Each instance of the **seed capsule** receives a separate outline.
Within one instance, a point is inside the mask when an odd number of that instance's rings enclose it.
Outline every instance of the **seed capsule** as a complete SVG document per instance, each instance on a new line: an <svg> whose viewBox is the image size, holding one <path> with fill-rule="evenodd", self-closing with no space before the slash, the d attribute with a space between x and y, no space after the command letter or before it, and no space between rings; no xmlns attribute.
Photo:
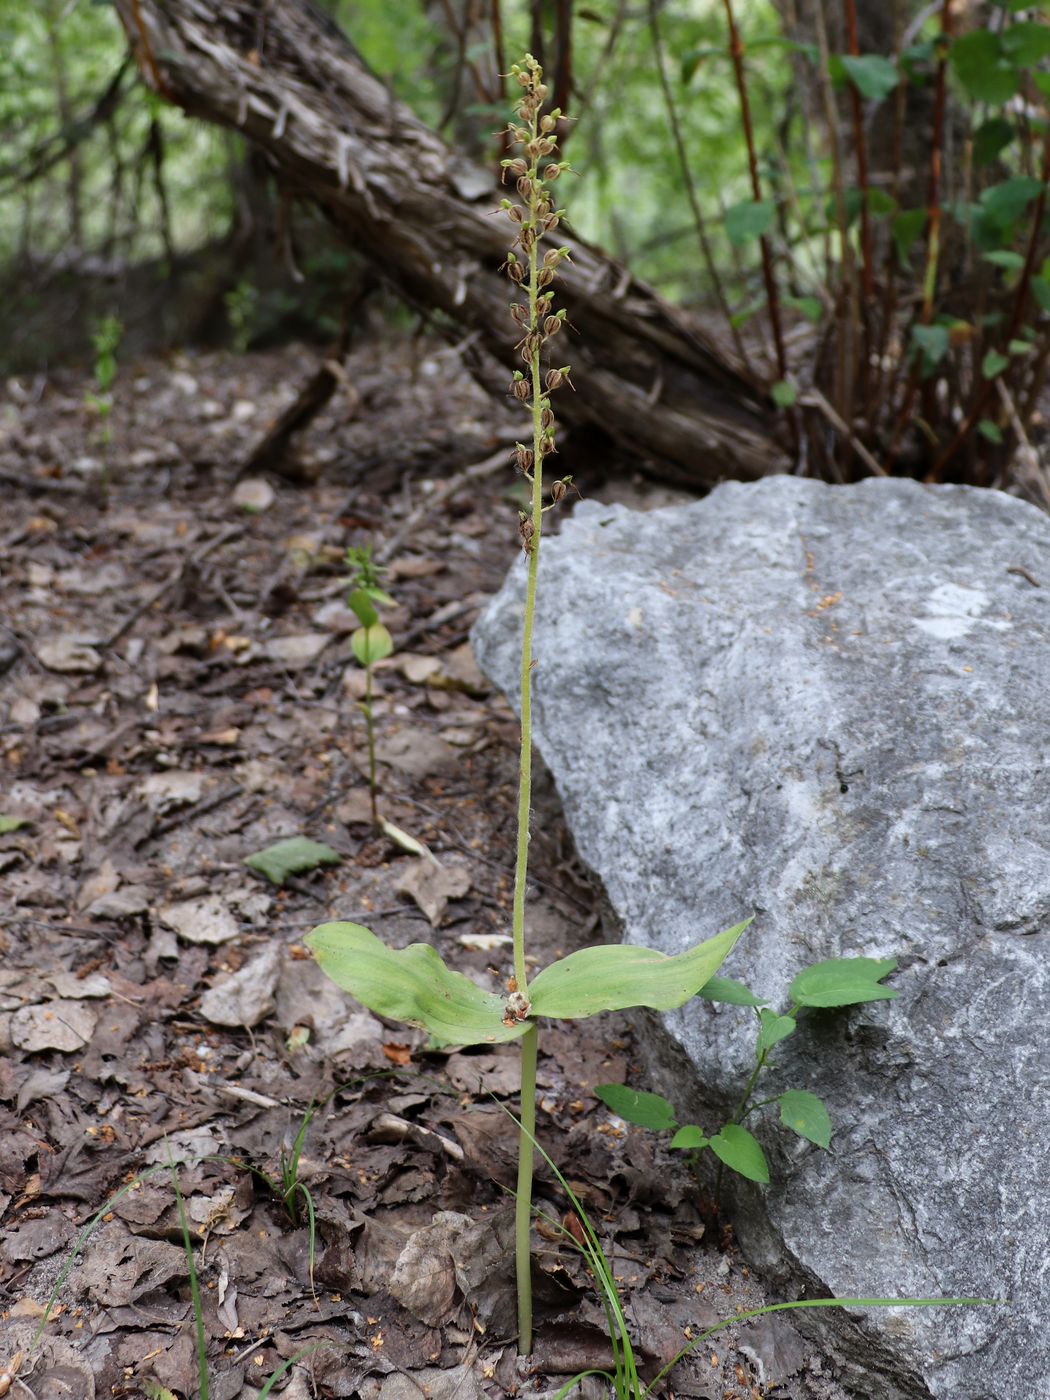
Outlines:
<svg viewBox="0 0 1050 1400"><path fill-rule="evenodd" d="M543 322L543 330L546 337L554 336L561 328L562 324L562 320L559 316L550 315L545 318Z"/></svg>
<svg viewBox="0 0 1050 1400"><path fill-rule="evenodd" d="M545 430L549 430L554 426L555 418L553 412L549 406L545 406L542 410L540 418L541 427Z"/></svg>
<svg viewBox="0 0 1050 1400"><path fill-rule="evenodd" d="M524 444L518 443L515 448L515 453L516 463L519 469L524 473L528 472L532 467L534 456L532 449L527 448Z"/></svg>
<svg viewBox="0 0 1050 1400"><path fill-rule="evenodd" d="M554 281L555 274L552 268L544 268L540 270L537 281L539 286L546 286Z"/></svg>
<svg viewBox="0 0 1050 1400"><path fill-rule="evenodd" d="M560 503L567 493L567 482L563 479L554 481L550 489L551 500L555 504Z"/></svg>
<svg viewBox="0 0 1050 1400"><path fill-rule="evenodd" d="M508 259L507 272L509 277L516 283L520 283L524 281L525 275L525 269L522 264L516 261L510 262Z"/></svg>
<svg viewBox="0 0 1050 1400"><path fill-rule="evenodd" d="M553 434L551 433L541 438L540 445L541 456L551 455L557 450Z"/></svg>
<svg viewBox="0 0 1050 1400"><path fill-rule="evenodd" d="M530 387L528 381L523 377L519 377L512 381L510 388L512 394L520 401L524 402L528 400L530 393Z"/></svg>

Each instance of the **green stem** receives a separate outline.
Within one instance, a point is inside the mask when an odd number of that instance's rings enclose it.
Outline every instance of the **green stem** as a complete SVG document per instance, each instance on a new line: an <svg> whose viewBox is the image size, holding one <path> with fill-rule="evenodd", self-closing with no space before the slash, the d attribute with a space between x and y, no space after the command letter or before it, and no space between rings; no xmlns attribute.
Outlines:
<svg viewBox="0 0 1050 1400"><path fill-rule="evenodd" d="M520 1127L515 1222L515 1247L518 1321L518 1350L521 1355L529 1355L532 1344L532 1298L530 1241L536 1117L536 1081L538 1036L536 1024L532 1024L521 1039L521 1062Z"/></svg>
<svg viewBox="0 0 1050 1400"><path fill-rule="evenodd" d="M537 590L538 562L543 513L540 346L537 342L530 363L533 446L531 516L532 532L528 542L528 569L521 657L521 725L517 840L512 927L516 992L527 1002L527 971L525 957L525 907L531 803L532 739L531 718L532 639ZM535 1131L537 1031L533 1023L521 1040L521 1110L522 1132L519 1142L518 1185L516 1215L516 1267L518 1310L518 1348L521 1355L531 1352L532 1308L530 1232L532 1201L533 1152L531 1141ZM530 335L538 331L539 272L537 202L535 191L530 197L528 226L534 234L529 250L528 298ZM533 113L530 123L532 139L537 137L537 115ZM529 177L535 182L538 163L533 160Z"/></svg>
<svg viewBox="0 0 1050 1400"><path fill-rule="evenodd" d="M372 821L374 826L378 827L376 761L373 709L372 702L373 697L372 686L372 667L370 661L366 666L366 694L364 708L369 758L369 785Z"/></svg>

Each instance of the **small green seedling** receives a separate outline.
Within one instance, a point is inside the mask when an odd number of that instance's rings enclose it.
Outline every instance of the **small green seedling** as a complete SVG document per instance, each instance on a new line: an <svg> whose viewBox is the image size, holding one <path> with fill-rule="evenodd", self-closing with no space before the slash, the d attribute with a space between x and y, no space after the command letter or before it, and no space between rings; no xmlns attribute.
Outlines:
<svg viewBox="0 0 1050 1400"><path fill-rule="evenodd" d="M360 706L365 718L369 759L369 789L373 824L377 827L381 825L377 807L377 782L373 693L373 666L393 653L393 643L390 633L380 619L379 606L394 606L394 600L379 587L379 578L384 569L372 560L372 548L370 544L362 548L348 548L345 561L352 569L347 604L362 625L351 636L351 646L354 656L366 672L366 692Z"/></svg>
<svg viewBox="0 0 1050 1400"><path fill-rule="evenodd" d="M525 910L531 804L531 712L532 644L542 526L545 513L565 498L572 478L553 482L546 505L542 464L557 451L551 394L571 384L569 365L554 367L546 359L550 341L565 329L565 312L554 310L552 285L570 249L546 243L565 213L553 205L550 187L569 167L555 158L560 111L542 112L548 92L539 64L531 55L510 70L521 91L509 136L522 153L503 162L504 178L512 180L521 202L501 201L517 234L503 266L516 290L510 314L522 336L516 347L524 370L515 370L509 393L530 412L531 447L519 442L513 458L530 487L531 511L519 516L519 539L527 564L526 602L522 637L518 825L512 924L514 969L503 996L486 990L447 966L429 943L391 950L365 926L343 922L320 925L306 939L323 971L361 1003L380 1015L427 1030L433 1044L467 1046L521 1040L521 1102L515 1238L519 1352L528 1354L532 1338L531 1231L536 1109L537 1031L539 1018L572 1019L640 1006L666 1011L680 1006L713 979L750 919L674 957L630 945L585 948L546 967L528 983L525 944ZM354 636L355 654L369 670L368 707L371 695L370 664L393 649L388 634L379 622L375 603L389 601L379 591L369 553L347 556L358 572L349 602L363 626Z"/></svg>
<svg viewBox="0 0 1050 1400"><path fill-rule="evenodd" d="M117 373L117 354L123 335L124 328L119 319L112 315L101 318L91 336L95 356L93 367L96 391L85 393L84 404L102 420L98 440L105 447L112 439L112 431L109 421L113 406L111 389Z"/></svg>
<svg viewBox="0 0 1050 1400"><path fill-rule="evenodd" d="M769 1169L763 1149L752 1133L743 1126L743 1120L760 1108L777 1104L781 1124L818 1147L828 1148L833 1126L823 1101L809 1090L791 1089L754 1103L753 1096L760 1075L769 1065L770 1051L796 1031L800 1011L835 1008L897 998L898 993L881 982L897 965L895 960L857 957L821 961L799 972L788 989L792 1004L782 1015L775 1012L738 980L715 976L698 993L709 1001L753 1008L757 1020L754 1068L730 1120L711 1136L694 1124L679 1125L673 1105L664 1097L613 1084L597 1086L594 1093L623 1120L654 1131L674 1131L670 1146L698 1154L709 1148L723 1166L757 1183L769 1183Z"/></svg>
<svg viewBox="0 0 1050 1400"><path fill-rule="evenodd" d="M238 354L246 353L252 341L259 295L257 288L246 278L240 280L234 288L225 294L224 300L228 322L231 333L232 349Z"/></svg>

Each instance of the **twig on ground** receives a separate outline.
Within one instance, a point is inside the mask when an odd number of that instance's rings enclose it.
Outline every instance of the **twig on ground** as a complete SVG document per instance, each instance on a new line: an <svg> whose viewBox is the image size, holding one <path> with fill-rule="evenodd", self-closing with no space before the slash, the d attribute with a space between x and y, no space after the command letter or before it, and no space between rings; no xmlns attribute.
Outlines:
<svg viewBox="0 0 1050 1400"><path fill-rule="evenodd" d="M394 533L375 550L376 561L382 562L391 558L422 521L453 496L457 491L470 482L482 479L506 468L511 455L506 445L501 445L497 451L482 461L467 467L455 474L429 495L410 513Z"/></svg>
<svg viewBox="0 0 1050 1400"><path fill-rule="evenodd" d="M201 563L209 554L222 545L240 537L244 533L242 525L228 527L209 540L196 551L183 557L164 581L160 584L132 611L112 634L96 644L101 650L110 650L125 636L143 615L147 612L178 582L189 565Z"/></svg>

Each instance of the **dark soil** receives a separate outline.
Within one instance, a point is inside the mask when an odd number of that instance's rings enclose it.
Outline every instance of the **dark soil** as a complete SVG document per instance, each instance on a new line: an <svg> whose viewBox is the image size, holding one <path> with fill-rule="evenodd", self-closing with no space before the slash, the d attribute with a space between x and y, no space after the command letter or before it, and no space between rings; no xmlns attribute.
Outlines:
<svg viewBox="0 0 1050 1400"><path fill-rule="evenodd" d="M90 378L73 372L8 383L0 396L0 817L10 829L0 837L0 1282L0 1368L22 1354L14 1394L61 1397L201 1395L189 1279L170 1164L176 1164L202 1289L211 1400L250 1397L289 1358L274 1395L406 1399L553 1394L559 1377L610 1362L601 1313L581 1261L557 1227L568 1205L550 1172L539 1173L536 1352L526 1365L515 1357L509 1186L513 1183L516 1050L427 1054L421 1035L363 1012L323 979L301 943L313 925L334 918L366 922L392 944L431 941L452 964L495 990L508 974L518 726L475 667L466 637L480 606L515 559L517 504L511 466L478 476L428 509L444 478L510 444L512 420L474 389L451 351L398 341L355 351L344 386L307 434L291 481L236 484L239 463L316 365L295 348L253 357L181 355L122 367L108 423L84 406ZM767 1301L722 1230L712 1226L681 1158L609 1116L592 1089L632 1075L631 1030L613 1015L542 1032L540 1137L593 1218L618 1277L648 1376L718 1318ZM779 1317L718 1334L676 1368L664 1394L729 1399L842 1396L828 1369ZM368 809L360 672L350 652L344 548L401 536L387 560L395 654L378 674L381 813L432 851L437 866L374 834ZM532 845L531 947L538 963L600 937L597 893L575 856L554 792L541 784ZM332 846L342 862L273 887L243 863L275 840L301 834ZM307 1115L295 1193L284 1203L271 1187ZM57 1283L62 1282L42 1341L31 1351L32 1336ZM82 1226L96 1224L68 1277L61 1278Z"/></svg>

